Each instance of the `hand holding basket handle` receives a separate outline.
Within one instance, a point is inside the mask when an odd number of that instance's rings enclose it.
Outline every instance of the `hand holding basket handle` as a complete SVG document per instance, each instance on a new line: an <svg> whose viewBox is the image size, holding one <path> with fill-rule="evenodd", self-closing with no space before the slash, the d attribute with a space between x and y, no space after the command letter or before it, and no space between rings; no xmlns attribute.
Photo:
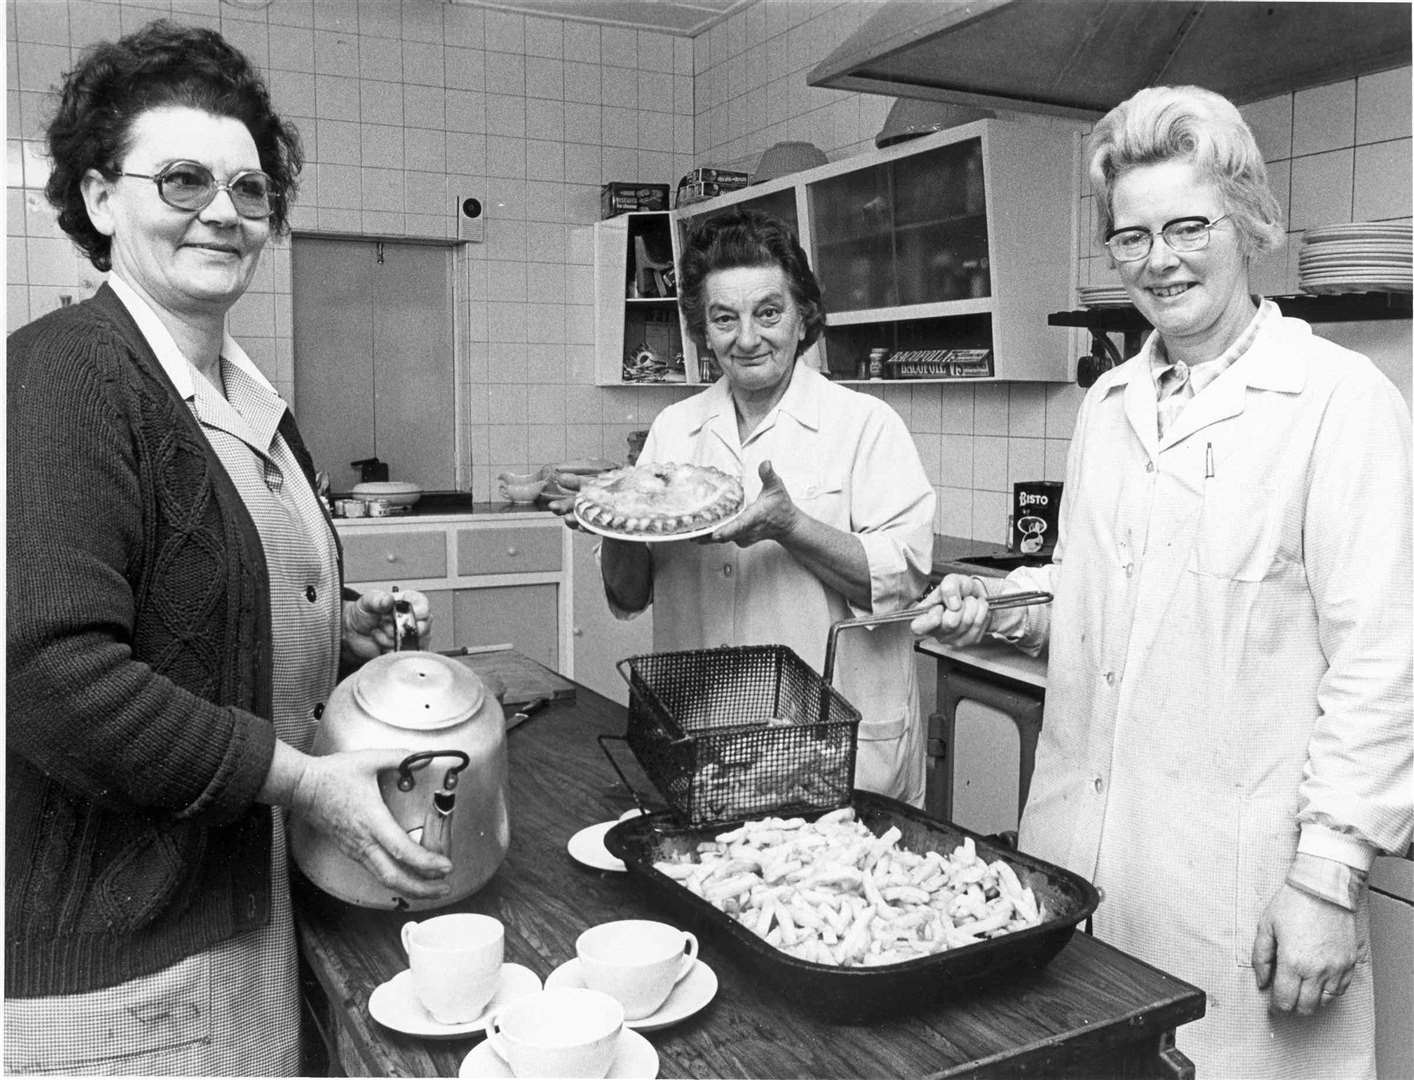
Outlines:
<svg viewBox="0 0 1414 1080"><path fill-rule="evenodd" d="M830 627L822 676L827 684L831 683L835 664L838 633L846 629L900 622L910 622L931 609L932 605L911 607L890 613L870 615L838 621ZM1040 591L1029 591L1008 594L989 600L989 609L994 610L1048 603L1054 598L1051 593Z"/></svg>

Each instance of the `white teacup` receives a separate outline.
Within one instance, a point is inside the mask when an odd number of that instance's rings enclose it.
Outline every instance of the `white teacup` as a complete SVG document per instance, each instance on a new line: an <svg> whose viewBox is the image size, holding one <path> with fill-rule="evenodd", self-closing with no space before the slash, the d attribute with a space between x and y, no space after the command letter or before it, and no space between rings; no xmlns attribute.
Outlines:
<svg viewBox="0 0 1414 1080"><path fill-rule="evenodd" d="M488 1043L518 1078L560 1077L599 1080L606 1075L616 1055L624 1018L623 1007L611 996L584 988L558 987L543 990L505 1005L491 1016L486 1027Z"/></svg>
<svg viewBox="0 0 1414 1080"><path fill-rule="evenodd" d="M640 1019L653 1013L665 1002L676 984L691 971L697 956L698 942L693 934L662 922L630 919L614 921L594 926L580 934L576 942L576 950L584 983L589 988L608 994L623 1004L626 1019Z"/></svg>
<svg viewBox="0 0 1414 1080"><path fill-rule="evenodd" d="M494 917L471 913L453 913L404 924L401 930L402 941L408 956L415 993L427 1012L440 1024L465 1024L480 1016L499 987L504 956L504 931L502 923Z"/></svg>

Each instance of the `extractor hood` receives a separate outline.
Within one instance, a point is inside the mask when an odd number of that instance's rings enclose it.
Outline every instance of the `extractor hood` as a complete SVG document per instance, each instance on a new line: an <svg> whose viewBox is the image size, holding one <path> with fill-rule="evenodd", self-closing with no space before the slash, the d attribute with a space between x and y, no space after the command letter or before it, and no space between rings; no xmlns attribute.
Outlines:
<svg viewBox="0 0 1414 1080"><path fill-rule="evenodd" d="M1411 4L1403 2L1372 3L1143 0L888 0L854 34L807 75L808 85L933 100L1008 110L1094 119L1146 85L1197 84L1242 103L1411 63Z"/></svg>

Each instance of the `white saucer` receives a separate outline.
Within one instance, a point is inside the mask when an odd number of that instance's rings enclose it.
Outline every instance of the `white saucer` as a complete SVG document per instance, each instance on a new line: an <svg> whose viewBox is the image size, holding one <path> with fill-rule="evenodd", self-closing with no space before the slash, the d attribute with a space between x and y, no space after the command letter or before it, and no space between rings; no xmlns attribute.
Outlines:
<svg viewBox="0 0 1414 1080"><path fill-rule="evenodd" d="M639 816L641 811L634 809L626 812L617 819L585 827L574 834L567 843L567 850L575 861L589 868L607 871L626 872L626 865L606 849L603 840L608 831L620 821Z"/></svg>
<svg viewBox="0 0 1414 1080"><path fill-rule="evenodd" d="M659 1062L657 1051L642 1035L626 1028L620 1034L617 1053L606 1075L606 1080L655 1080L658 1074ZM483 1041L470 1051L459 1067L458 1076L464 1078L512 1078L514 1075L505 1061L494 1051L489 1042Z"/></svg>
<svg viewBox="0 0 1414 1080"><path fill-rule="evenodd" d="M625 1020L625 1026L638 1031L654 1031L685 1020L705 1007L714 997L718 988L718 980L713 969L698 958L686 977L676 985L664 1003L657 1011L642 1018ZM578 988L585 987L578 958L572 958L555 969L546 979L545 988L558 987Z"/></svg>
<svg viewBox="0 0 1414 1080"><path fill-rule="evenodd" d="M460 1024L443 1024L434 1019L417 999L413 986L411 970L407 969L375 988L368 1001L369 1014L382 1025L403 1033L430 1038L454 1038L482 1032L494 1009L542 989L540 979L533 971L519 964L505 963L502 968L500 987L480 1015L474 1019Z"/></svg>

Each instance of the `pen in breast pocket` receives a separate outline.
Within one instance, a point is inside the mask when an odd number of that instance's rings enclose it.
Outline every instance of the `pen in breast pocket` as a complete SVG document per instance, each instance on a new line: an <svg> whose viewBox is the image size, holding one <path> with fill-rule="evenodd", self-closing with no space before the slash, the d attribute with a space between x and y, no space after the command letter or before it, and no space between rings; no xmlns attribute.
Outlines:
<svg viewBox="0 0 1414 1080"><path fill-rule="evenodd" d="M1210 442L1206 444L1205 459L1205 479L1211 479L1215 477L1214 459L1212 443Z"/></svg>

